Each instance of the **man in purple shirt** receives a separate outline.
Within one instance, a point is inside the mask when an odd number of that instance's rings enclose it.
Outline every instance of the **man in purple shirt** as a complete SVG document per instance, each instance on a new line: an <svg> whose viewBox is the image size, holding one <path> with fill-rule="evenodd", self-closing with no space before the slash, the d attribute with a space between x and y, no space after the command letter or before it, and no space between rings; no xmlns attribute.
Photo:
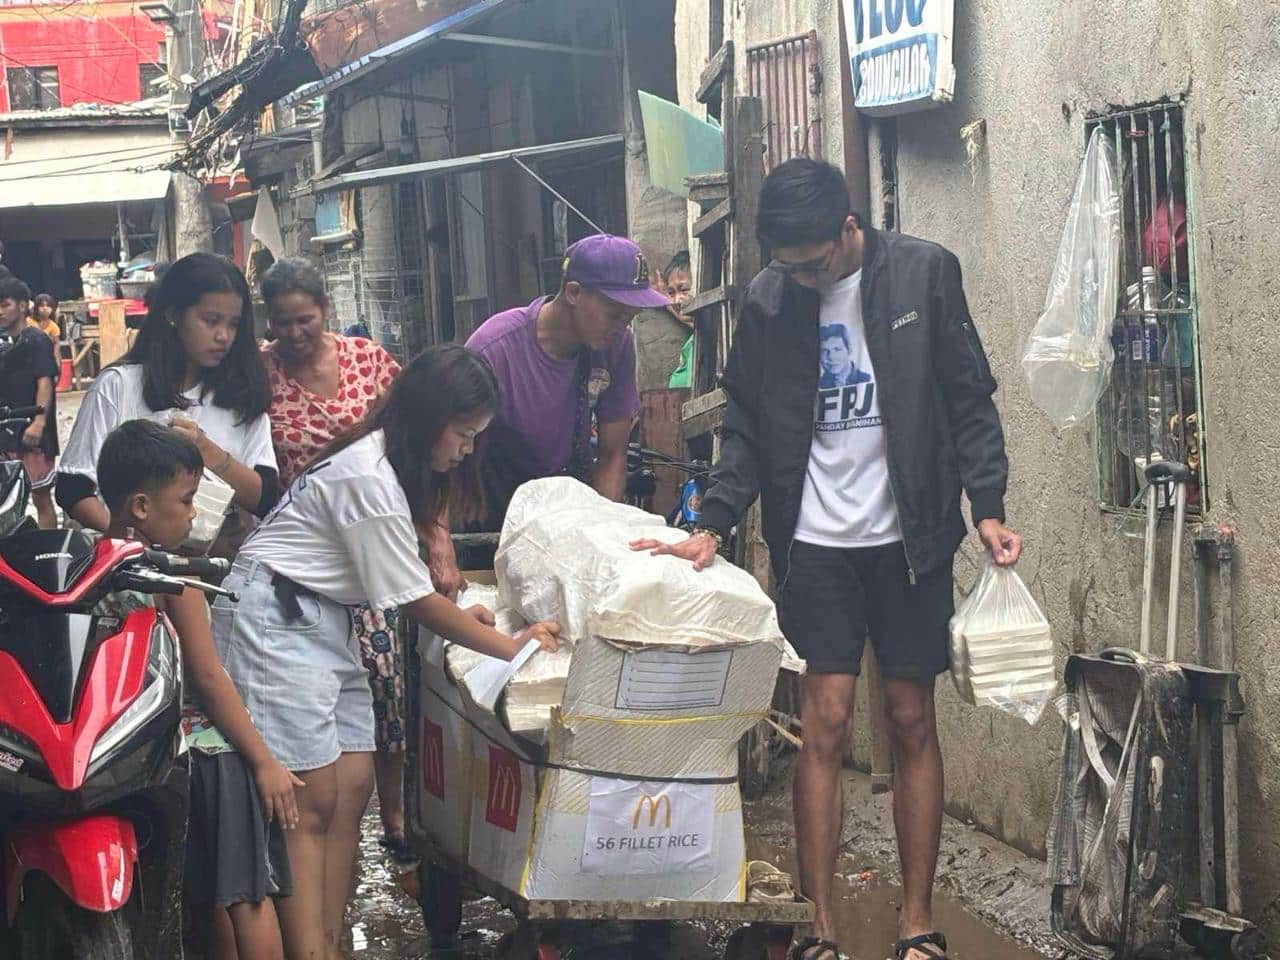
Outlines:
<svg viewBox="0 0 1280 960"><path fill-rule="evenodd" d="M633 425L640 411L631 320L642 308L667 306L667 298L650 286L648 267L639 247L627 238L600 234L579 240L567 250L559 293L492 316L469 339L466 347L489 360L502 390L499 409L490 428L484 470L490 530L499 528L514 489L527 480L556 475L574 475L614 501L621 500L625 491L627 446ZM593 423L596 437L594 451L591 442Z"/></svg>

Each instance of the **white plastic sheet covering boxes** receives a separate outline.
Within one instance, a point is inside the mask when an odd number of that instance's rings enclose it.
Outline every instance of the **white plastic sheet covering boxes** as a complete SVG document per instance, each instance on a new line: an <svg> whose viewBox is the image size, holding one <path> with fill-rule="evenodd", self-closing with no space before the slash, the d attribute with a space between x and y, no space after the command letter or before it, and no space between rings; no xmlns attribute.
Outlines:
<svg viewBox="0 0 1280 960"><path fill-rule="evenodd" d="M529 620L556 620L573 647L562 702L551 710L545 747L513 738L496 715L469 696L465 675L459 685L471 720L473 779L469 863L475 870L530 899L743 900L745 853L737 768L737 740L768 711L784 647L773 605L748 573L721 561L699 574L683 561L631 553L627 543L639 537L682 538L652 514L606 501L576 480L553 478L524 485L510 506L495 563L502 604Z"/></svg>

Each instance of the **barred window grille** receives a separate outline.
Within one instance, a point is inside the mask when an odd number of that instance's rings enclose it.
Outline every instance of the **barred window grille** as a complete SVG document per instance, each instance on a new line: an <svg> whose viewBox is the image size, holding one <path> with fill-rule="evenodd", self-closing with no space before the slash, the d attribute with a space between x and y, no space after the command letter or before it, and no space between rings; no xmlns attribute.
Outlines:
<svg viewBox="0 0 1280 960"><path fill-rule="evenodd" d="M749 47L747 52L749 94L762 100L766 127L764 168L766 173L785 160L798 156L821 156L821 115L819 106L822 84L818 55L818 40L815 30L803 35Z"/></svg>
<svg viewBox="0 0 1280 960"><path fill-rule="evenodd" d="M1121 175L1123 220L1120 297L1112 339L1115 356L1112 379L1098 406L1096 431L1100 496L1104 510L1135 508L1143 494L1143 472L1149 463L1159 459L1183 461L1193 470L1188 492L1189 512L1202 513L1207 506L1204 447L1205 426L1200 368L1192 220L1188 207L1183 104L1179 102L1112 111L1089 121L1088 132L1100 126L1116 145Z"/></svg>

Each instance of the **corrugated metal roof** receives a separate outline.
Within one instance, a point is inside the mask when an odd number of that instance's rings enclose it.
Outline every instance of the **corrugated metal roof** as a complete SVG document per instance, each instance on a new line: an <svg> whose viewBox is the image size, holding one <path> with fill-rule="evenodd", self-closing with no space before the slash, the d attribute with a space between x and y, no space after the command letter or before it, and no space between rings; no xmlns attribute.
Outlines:
<svg viewBox="0 0 1280 960"><path fill-rule="evenodd" d="M286 106L324 94L372 72L389 63L418 51L427 44L472 24L513 0L481 0L467 8L433 23L418 31L371 52L335 70L316 82L302 87L282 99L282 103Z"/></svg>

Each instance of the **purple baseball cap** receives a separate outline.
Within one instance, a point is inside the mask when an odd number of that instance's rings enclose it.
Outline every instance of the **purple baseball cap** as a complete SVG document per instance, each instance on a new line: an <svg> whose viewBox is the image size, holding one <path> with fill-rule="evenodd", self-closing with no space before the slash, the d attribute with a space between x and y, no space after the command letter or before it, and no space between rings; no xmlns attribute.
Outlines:
<svg viewBox="0 0 1280 960"><path fill-rule="evenodd" d="M647 261L639 247L627 238L605 234L597 234L579 240L567 249L563 267L564 281L576 281L586 288L597 291L615 302L634 308L659 308L668 306L670 302L667 297L650 286L650 273Z"/></svg>

